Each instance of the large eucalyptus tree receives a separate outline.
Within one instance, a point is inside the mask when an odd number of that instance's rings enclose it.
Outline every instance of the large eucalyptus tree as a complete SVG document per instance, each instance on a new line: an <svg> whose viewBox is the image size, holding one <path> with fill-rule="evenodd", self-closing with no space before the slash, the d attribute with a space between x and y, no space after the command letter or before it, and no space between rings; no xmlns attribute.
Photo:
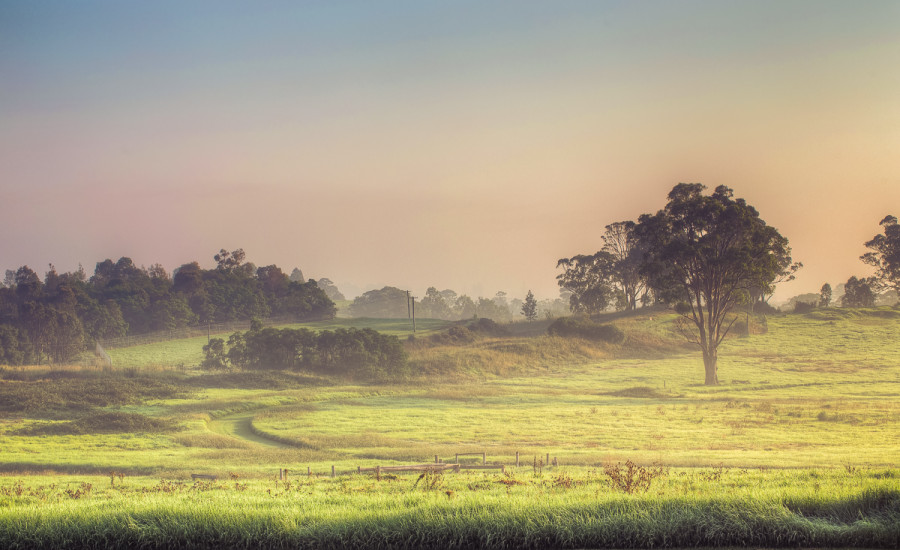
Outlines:
<svg viewBox="0 0 900 550"><path fill-rule="evenodd" d="M705 384L718 385L717 349L739 316L732 311L738 304L746 302L755 289L768 288L798 268L791 260L788 240L761 219L756 209L739 198L734 198L732 190L724 186L717 187L710 196L704 194L705 186L698 183L680 183L669 192L667 205L655 214L641 215L634 231L645 251L642 269L657 296L676 305L676 310L681 316L679 326L683 335L701 349L705 370Z"/></svg>

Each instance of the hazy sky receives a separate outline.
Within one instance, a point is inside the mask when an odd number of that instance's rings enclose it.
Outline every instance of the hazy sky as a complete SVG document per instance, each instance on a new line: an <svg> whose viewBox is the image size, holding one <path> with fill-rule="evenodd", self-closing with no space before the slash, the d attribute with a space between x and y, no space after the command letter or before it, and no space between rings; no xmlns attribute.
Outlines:
<svg viewBox="0 0 900 550"><path fill-rule="evenodd" d="M604 225L661 209L668 191L680 181L730 186L788 239L805 269L775 296L781 299L870 272L858 259L886 213L900 215L900 1L806 1L514 2L337 1L317 2L2 1L0 14L0 271L27 264L43 275L51 261L61 272L128 255L138 264L162 263L169 271L194 259L209 268L218 249L242 248L256 265L300 266L307 277L328 277L350 292L389 284L421 293L429 285L487 297L502 289L519 298L532 288L539 298L556 297L556 259L599 249Z"/></svg>

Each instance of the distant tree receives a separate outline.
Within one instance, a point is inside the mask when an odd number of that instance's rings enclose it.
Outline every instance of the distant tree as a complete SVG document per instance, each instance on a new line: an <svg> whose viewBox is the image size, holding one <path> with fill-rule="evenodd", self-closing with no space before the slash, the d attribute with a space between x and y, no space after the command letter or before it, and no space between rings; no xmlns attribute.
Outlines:
<svg viewBox="0 0 900 550"><path fill-rule="evenodd" d="M895 216L889 215L881 220L880 224L883 228L884 234L877 235L864 245L871 250L860 257L863 262L876 268L875 276L873 281L877 290L890 289L900 292L900 224Z"/></svg>
<svg viewBox="0 0 900 550"><path fill-rule="evenodd" d="M581 255L558 260L556 268L563 268L564 272L557 276L559 286L570 293L569 298L571 312L593 315L601 313L610 306L615 295L614 269L616 258L607 251L602 250L592 255Z"/></svg>
<svg viewBox="0 0 900 550"><path fill-rule="evenodd" d="M454 291L450 289L447 289L440 291L440 294L448 306L452 306L456 302L458 298L458 294Z"/></svg>
<svg viewBox="0 0 900 550"><path fill-rule="evenodd" d="M302 272L297 266L292 271L289 277L290 281L295 282L305 282L305 280Z"/></svg>
<svg viewBox="0 0 900 550"><path fill-rule="evenodd" d="M349 306L349 313L355 317L398 318L408 318L407 291L387 286L381 289L368 291L357 297Z"/></svg>
<svg viewBox="0 0 900 550"><path fill-rule="evenodd" d="M158 263L154 263L148 270L148 275L153 279L168 280L169 276L164 267Z"/></svg>
<svg viewBox="0 0 900 550"><path fill-rule="evenodd" d="M718 385L717 358L718 347L738 318L732 311L736 305L747 300L752 288L768 288L791 267L790 250L787 239L761 219L757 211L742 199L734 199L732 189L720 185L708 196L703 194L705 185L681 183L675 186L669 194L666 206L654 215L641 215L635 231L646 251L642 272L648 279L657 296L676 304L676 310L681 316L680 328L683 335L702 350L706 385Z"/></svg>
<svg viewBox="0 0 900 550"><path fill-rule="evenodd" d="M477 311L475 302L467 295L461 295L456 298L452 308L455 319L471 319L476 315Z"/></svg>
<svg viewBox="0 0 900 550"><path fill-rule="evenodd" d="M0 327L0 364L14 366L22 364L26 356L27 343L20 336L18 328L12 325L2 324Z"/></svg>
<svg viewBox="0 0 900 550"><path fill-rule="evenodd" d="M311 279L307 282L289 282L284 292L271 306L273 313L293 316L299 320L312 320L331 319L336 315L336 305L318 285L315 280Z"/></svg>
<svg viewBox="0 0 900 550"><path fill-rule="evenodd" d="M829 307L832 299L832 289L829 283L826 283L821 287L820 294L819 306L825 308Z"/></svg>
<svg viewBox="0 0 900 550"><path fill-rule="evenodd" d="M844 294L842 298L842 307L872 307L875 305L876 295L872 288L874 282L874 278L858 278L853 276L844 284Z"/></svg>
<svg viewBox="0 0 900 550"><path fill-rule="evenodd" d="M270 300L274 300L284 295L290 282L289 278L278 266L274 265L259 267L256 272L257 278L262 286L263 291Z"/></svg>
<svg viewBox="0 0 900 550"><path fill-rule="evenodd" d="M785 311L795 311L798 303L802 303L806 305L800 307L808 307L812 306L813 308L820 302L821 298L820 294L816 293L804 293L792 297L783 305L782 310Z"/></svg>
<svg viewBox="0 0 900 550"><path fill-rule="evenodd" d="M203 270L196 261L191 263L180 266L175 272L173 278L173 291L181 293L190 296L203 289Z"/></svg>
<svg viewBox="0 0 900 550"><path fill-rule="evenodd" d="M203 350L205 357L201 364L202 367L208 369L224 369L228 368L228 359L225 348L225 341L220 338L213 338L209 340L208 344L203 346Z"/></svg>
<svg viewBox="0 0 900 550"><path fill-rule="evenodd" d="M527 321L534 321L537 317L537 309L538 303L530 289L527 293L521 308L522 315L526 318Z"/></svg>
<svg viewBox="0 0 900 550"><path fill-rule="evenodd" d="M449 305L445 300L443 295L434 287L429 287L426 291L425 295L421 300L416 308L419 308L417 315L424 318L449 319L453 316Z"/></svg>
<svg viewBox="0 0 900 550"><path fill-rule="evenodd" d="M14 280L14 285L16 293L20 300L24 301L31 300L37 300L41 298L43 291L43 284L37 274L27 266L22 266L16 272Z"/></svg>
<svg viewBox="0 0 900 550"><path fill-rule="evenodd" d="M634 230L636 224L632 221L622 221L605 226L605 232L602 237L604 243L602 250L612 255L611 279L619 288L622 298L622 303L620 309L635 310L641 297L646 295L649 290L646 278L640 271L644 253L642 244L635 234Z"/></svg>
<svg viewBox="0 0 900 550"><path fill-rule="evenodd" d="M322 289L328 297L330 299L334 301L343 301L347 299L339 290L337 286L328 278L322 278L317 281L318 287Z"/></svg>
<svg viewBox="0 0 900 550"><path fill-rule="evenodd" d="M507 308L499 304L494 300L482 297L479 297L478 301L475 305L476 311L476 317L490 319L496 322L500 322L505 320L509 317L509 312Z"/></svg>
<svg viewBox="0 0 900 550"><path fill-rule="evenodd" d="M240 248L230 252L222 248L218 254L214 255L214 259L217 263L217 269L226 272L230 272L238 269L243 265L245 257L245 253L242 248Z"/></svg>
<svg viewBox="0 0 900 550"><path fill-rule="evenodd" d="M122 315L119 305L113 299L107 299L102 304L92 299L82 306L80 315L87 336L94 340L103 340L125 336L128 331L128 326Z"/></svg>
<svg viewBox="0 0 900 550"><path fill-rule="evenodd" d="M83 326L79 318L72 312L65 310L48 309L47 354L54 363L65 363L71 360L79 353L84 350L84 333Z"/></svg>

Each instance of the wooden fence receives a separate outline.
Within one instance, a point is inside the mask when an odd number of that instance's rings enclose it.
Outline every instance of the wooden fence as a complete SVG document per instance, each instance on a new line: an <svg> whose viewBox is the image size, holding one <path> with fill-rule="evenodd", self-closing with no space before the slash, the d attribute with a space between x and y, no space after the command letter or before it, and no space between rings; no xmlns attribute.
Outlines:
<svg viewBox="0 0 900 550"><path fill-rule="evenodd" d="M458 473L463 470L498 470L502 473L506 474L506 465L499 463L487 463L485 452L479 453L455 453L455 462L444 462L436 455L434 463L426 463L403 465L364 467L358 466L356 470L338 472L333 464L330 470L330 477L334 478L338 475L346 475L372 473L379 479L382 474L406 472L451 472ZM551 460L550 453L546 453L546 463L544 457L540 457L540 467L559 467L559 462L556 456ZM482 460L481 464L466 464L458 462L460 456L480 456ZM278 474L278 480L287 480L290 469L280 468ZM306 477L326 475L313 472L310 466L306 468ZM192 478L215 479L212 475L192 474ZM516 459L515 466L519 468L519 452L516 452ZM533 463L538 464L539 458L535 454Z"/></svg>

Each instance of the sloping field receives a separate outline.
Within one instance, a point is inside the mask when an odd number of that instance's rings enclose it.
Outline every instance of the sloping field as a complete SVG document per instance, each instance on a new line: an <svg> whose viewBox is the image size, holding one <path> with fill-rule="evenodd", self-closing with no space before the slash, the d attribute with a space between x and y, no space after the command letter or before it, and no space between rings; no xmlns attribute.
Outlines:
<svg viewBox="0 0 900 550"><path fill-rule="evenodd" d="M830 310L771 318L749 337L729 339L720 351L720 387L705 387L700 357L681 346L668 328L672 318L656 314L616 320L627 336L623 346L600 346L539 336L482 339L455 347L412 346L410 355L452 352L457 362L477 358L524 365L514 377L474 367L439 384L425 378L396 385L353 384L300 373L197 373L161 370L142 374L62 371L47 379L31 372L23 381L0 380L0 547L220 546L435 548L517 547L842 546L897 548L900 543L900 472L897 461L900 435L900 314L890 308L867 311ZM355 475L356 468L453 460L466 453L484 453L488 461L507 465L506 473L469 471L441 474ZM192 472L218 476L215 481L192 481ZM97 418L118 418L116 426L97 425ZM480 455L460 457L466 463L481 463ZM285 467L290 479L276 479Z"/></svg>

